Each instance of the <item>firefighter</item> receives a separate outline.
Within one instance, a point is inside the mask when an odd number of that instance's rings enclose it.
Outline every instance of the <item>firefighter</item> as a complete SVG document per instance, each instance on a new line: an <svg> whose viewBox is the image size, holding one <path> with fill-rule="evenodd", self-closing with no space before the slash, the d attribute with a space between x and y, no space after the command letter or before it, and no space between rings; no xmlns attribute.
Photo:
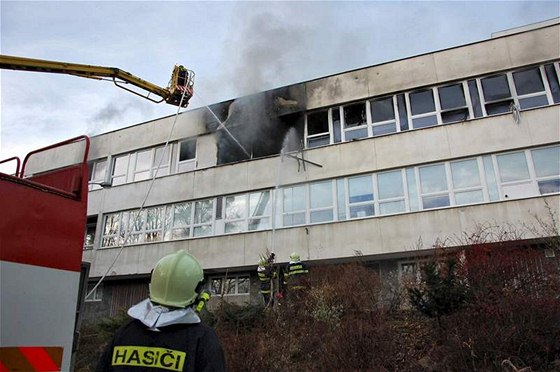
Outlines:
<svg viewBox="0 0 560 372"><path fill-rule="evenodd" d="M273 267L275 255L274 253L271 253L268 259L261 256L261 258L258 265L257 272L260 284L260 292L263 298L265 306L271 305L272 295L272 280L276 278L276 272Z"/></svg>
<svg viewBox="0 0 560 372"><path fill-rule="evenodd" d="M300 290L305 289L305 285L303 280L309 272L306 264L302 262L298 253L294 252L290 256L290 260L286 267L284 271L284 285L288 292L292 292Z"/></svg>
<svg viewBox="0 0 560 372"><path fill-rule="evenodd" d="M149 298L135 305L128 310L128 315L133 319L118 330L104 352L95 371L149 371L153 370L190 371L225 371L225 360L223 350L217 336L211 328L203 324L193 308L200 300L199 296L203 283L203 270L196 258L182 250L162 258L156 265L152 272L149 288Z"/></svg>

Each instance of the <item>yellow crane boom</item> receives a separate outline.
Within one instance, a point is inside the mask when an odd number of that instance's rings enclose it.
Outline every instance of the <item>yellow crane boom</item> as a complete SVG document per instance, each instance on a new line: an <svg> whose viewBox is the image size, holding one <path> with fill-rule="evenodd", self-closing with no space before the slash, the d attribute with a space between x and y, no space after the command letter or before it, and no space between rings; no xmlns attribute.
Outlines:
<svg viewBox="0 0 560 372"><path fill-rule="evenodd" d="M88 65L45 60L11 56L4 55L0 55L0 69L8 69L24 71L65 74L88 78L98 79L111 78L114 83L119 87L156 103L165 102L176 106L187 107L189 101L193 94L194 78L194 72L179 65L174 66L168 87L164 88L135 76L119 68ZM125 86L127 84L132 85L148 93L141 93ZM148 95L155 94L160 99L153 99Z"/></svg>

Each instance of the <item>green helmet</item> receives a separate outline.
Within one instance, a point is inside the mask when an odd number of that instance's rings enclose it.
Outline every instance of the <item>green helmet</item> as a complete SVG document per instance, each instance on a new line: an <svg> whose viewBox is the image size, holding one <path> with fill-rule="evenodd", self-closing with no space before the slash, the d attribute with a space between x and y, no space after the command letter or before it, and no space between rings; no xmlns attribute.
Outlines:
<svg viewBox="0 0 560 372"><path fill-rule="evenodd" d="M300 257L298 253L294 252L293 251L290 255L290 260L295 261L299 261L300 259Z"/></svg>
<svg viewBox="0 0 560 372"><path fill-rule="evenodd" d="M194 303L198 294L196 291L198 284L203 281L203 269L195 257L182 250L163 257L156 265L151 276L151 282L149 286L150 300L161 305L183 308Z"/></svg>

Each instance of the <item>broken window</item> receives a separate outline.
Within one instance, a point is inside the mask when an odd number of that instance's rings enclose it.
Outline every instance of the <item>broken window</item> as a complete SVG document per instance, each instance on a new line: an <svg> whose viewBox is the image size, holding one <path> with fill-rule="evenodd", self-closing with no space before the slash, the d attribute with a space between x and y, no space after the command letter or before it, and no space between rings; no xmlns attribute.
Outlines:
<svg viewBox="0 0 560 372"><path fill-rule="evenodd" d="M506 74L503 74L480 79L485 103L486 112L489 115L504 113L511 111L511 106L513 101Z"/></svg>
<svg viewBox="0 0 560 372"><path fill-rule="evenodd" d="M323 111L318 111L307 114L306 118L307 122L306 129L307 127L307 145L309 148L327 145L330 143L330 138L329 123L328 116L329 110L321 110Z"/></svg>
<svg viewBox="0 0 560 372"><path fill-rule="evenodd" d="M432 126L438 124L434 97L432 88L413 92L408 94L410 105L412 127L416 129Z"/></svg>
<svg viewBox="0 0 560 372"><path fill-rule="evenodd" d="M516 91L521 109L525 109L548 105L548 100L542 77L543 77L544 73L538 66L530 69L514 72L512 74Z"/></svg>
<svg viewBox="0 0 560 372"><path fill-rule="evenodd" d="M438 88L438 92L441 109L441 113L442 123L448 123L467 120L469 117L469 112L465 96L463 82Z"/></svg>
<svg viewBox="0 0 560 372"><path fill-rule="evenodd" d="M370 101L371 114L372 118L372 130L373 136L383 135L384 134L393 133L397 131L397 124L395 112L396 100L397 102L396 96L391 96Z"/></svg>
<svg viewBox="0 0 560 372"><path fill-rule="evenodd" d="M344 121L345 140L348 141L355 139L364 138L368 136L367 125L366 110L366 106L365 102L361 102L352 104L344 106L343 105Z"/></svg>
<svg viewBox="0 0 560 372"><path fill-rule="evenodd" d="M179 142L178 158L177 167L177 172L185 172L194 170L196 166L196 139L190 139L183 141Z"/></svg>

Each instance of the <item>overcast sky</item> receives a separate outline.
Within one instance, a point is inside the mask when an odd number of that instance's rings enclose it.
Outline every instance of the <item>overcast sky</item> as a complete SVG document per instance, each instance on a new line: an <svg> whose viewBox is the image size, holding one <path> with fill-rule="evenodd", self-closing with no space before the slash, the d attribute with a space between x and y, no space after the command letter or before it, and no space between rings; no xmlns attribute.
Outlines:
<svg viewBox="0 0 560 372"><path fill-rule="evenodd" d="M0 1L0 48L1 54L103 66L117 67L160 86L167 86L173 65L182 64L196 72L195 96L191 101L190 109L269 89L375 64L486 39L494 32L560 16L560 1L366 1L261 2L113 1ZM163 103L155 104L116 88L113 83L62 75L0 70L0 160L15 155L22 157L30 150L82 134L93 135L177 113L177 108Z"/></svg>

